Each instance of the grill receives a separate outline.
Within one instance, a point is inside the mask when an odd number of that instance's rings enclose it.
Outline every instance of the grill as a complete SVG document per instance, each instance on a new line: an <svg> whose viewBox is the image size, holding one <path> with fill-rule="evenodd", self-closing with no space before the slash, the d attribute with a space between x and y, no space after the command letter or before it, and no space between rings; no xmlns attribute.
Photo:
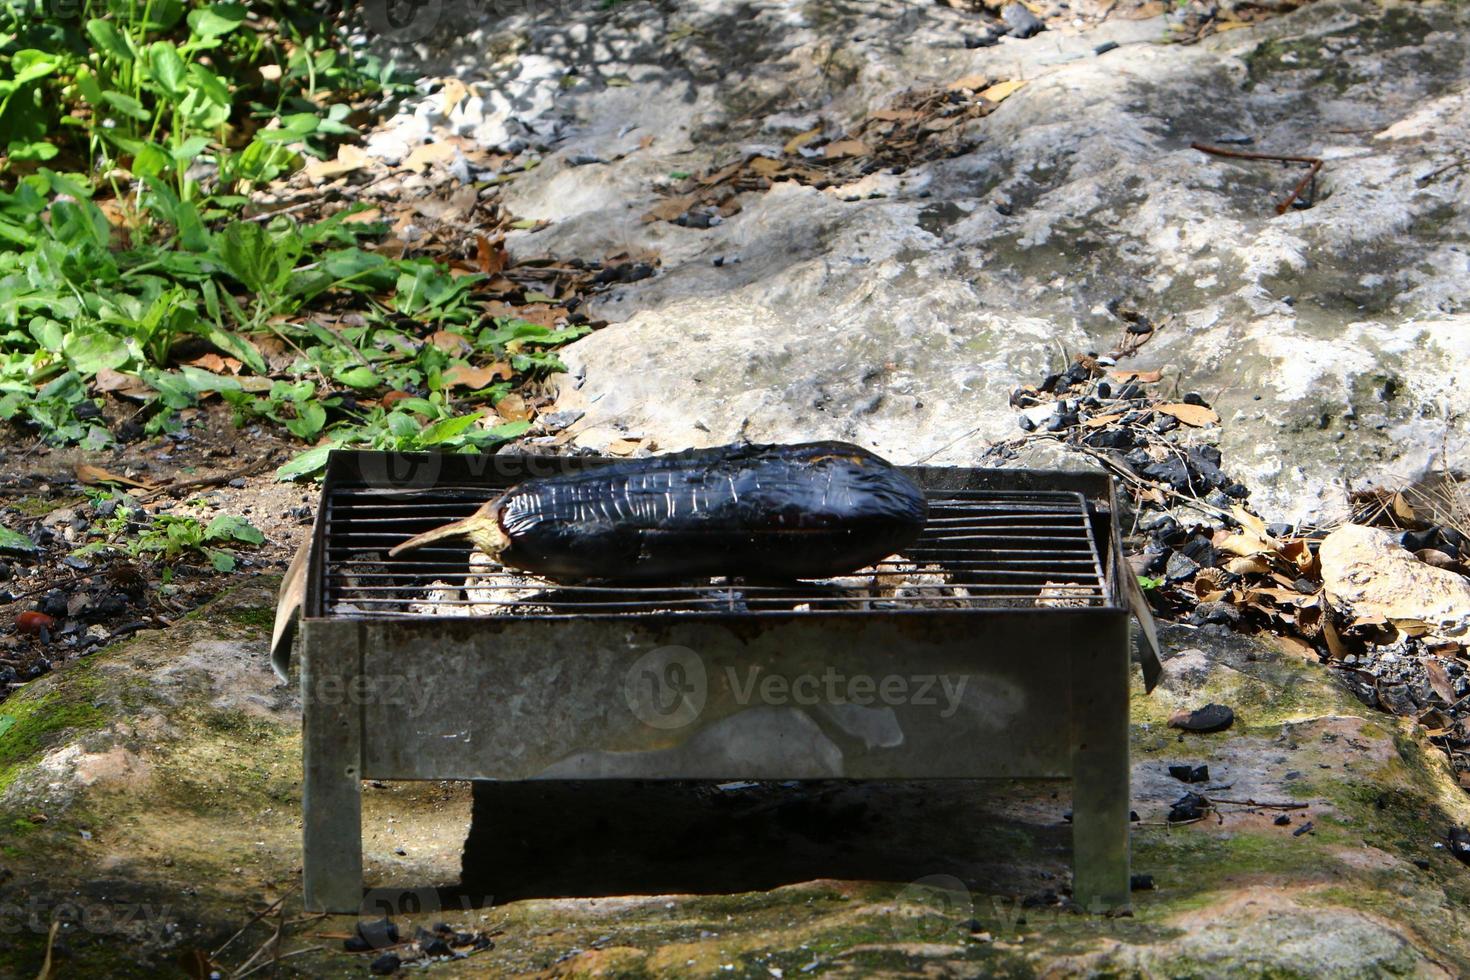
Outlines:
<svg viewBox="0 0 1470 980"><path fill-rule="evenodd" d="M929 497L930 519L916 544L871 568L829 580L786 583L729 579L646 586L548 583L493 564L463 546L442 543L389 559L387 550L407 537L462 517L520 480L606 464L608 458L332 453L314 529L283 584L273 655L284 678L298 618L305 727L305 892L312 909L356 912L361 900L361 779L868 779L1024 777L1071 780L1073 790L1074 898L1088 908L1116 909L1127 905L1129 615L1142 603L1117 545L1112 485L1104 474L919 467L908 470ZM1148 650L1142 664L1148 689L1158 674L1157 658Z"/></svg>
<svg viewBox="0 0 1470 980"><path fill-rule="evenodd" d="M537 580L489 564L477 569L469 547L426 547L391 560L386 550L410 536L466 516L514 481L499 480L478 485L435 488L433 500L360 485L331 488L324 499L326 556L322 594L327 616L485 615L560 618L596 614L634 616L671 612L707 615L738 612L754 614L830 611L908 611L938 608L990 608L1066 602L1076 605L1106 606L1106 582L1083 494L1059 491L956 490L931 493L928 526L915 546L861 574L795 586L738 581L656 586L538 585Z"/></svg>

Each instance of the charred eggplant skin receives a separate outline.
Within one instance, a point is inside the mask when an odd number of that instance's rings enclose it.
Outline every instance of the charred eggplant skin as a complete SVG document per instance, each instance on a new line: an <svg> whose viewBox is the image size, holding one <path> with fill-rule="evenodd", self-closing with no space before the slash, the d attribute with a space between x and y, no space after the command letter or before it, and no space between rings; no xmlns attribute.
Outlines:
<svg viewBox="0 0 1470 980"><path fill-rule="evenodd" d="M791 445L737 445L617 462L566 475L523 482L488 504L472 521L494 517L499 562L555 580L673 581L716 576L736 576L782 580L831 577L869 565L911 544L924 527L928 510L922 490L899 469L867 450L840 441Z"/></svg>

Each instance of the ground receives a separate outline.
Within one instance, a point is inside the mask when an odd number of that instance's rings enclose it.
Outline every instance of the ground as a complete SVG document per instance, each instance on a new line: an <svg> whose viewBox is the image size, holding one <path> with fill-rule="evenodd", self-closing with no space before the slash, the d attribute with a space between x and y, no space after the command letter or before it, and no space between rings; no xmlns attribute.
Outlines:
<svg viewBox="0 0 1470 980"><path fill-rule="evenodd" d="M1295 976L1456 975L1470 967L1466 906L1470 872L1444 845L1445 831L1470 819L1470 805L1443 760L1408 723L1368 710L1318 665L1240 635L1167 627L1165 682L1149 696L1136 684L1133 705L1134 873L1152 877L1127 917L1088 916L1057 903L1069 886L1065 785L952 783L888 786L504 787L485 801L500 818L474 850L464 883L457 882L471 801L464 785L409 782L368 786L364 795L369 901L425 910L397 922L489 931L495 947L432 969L447 976L507 973L665 975L802 973L934 975L1121 972ZM38 971L53 918L63 922L52 951L67 972L151 975L219 947L279 897L284 904L223 949L217 961L238 968L283 928L278 951L294 969L317 975L362 975L366 957L341 951L354 918L304 916L300 896L300 713L295 687L278 685L266 664L273 579L248 581L169 630L147 631L29 685L6 705L13 722L0 765L7 931L0 954L10 976ZM1228 732L1194 736L1165 727L1172 711L1212 701L1234 705L1238 720ZM1266 806L1226 804L1204 821L1170 825L1170 806L1191 789ZM711 894L646 892L637 885L655 869L674 867ZM1210 766L1207 785L1184 785L1166 771L1180 762Z"/></svg>
<svg viewBox="0 0 1470 980"><path fill-rule="evenodd" d="M1464 4L1321 3L1182 45L1163 16L1054 18L1040 36L972 49L962 37L992 19L958 6L818 3L618 4L569 20L554 10L481 10L417 41L425 75L464 77L473 98L446 117L437 85L366 143L385 159L427 137L545 144L545 162L504 191L513 213L551 224L508 236L513 256L656 255L658 275L606 291L592 312L610 325L569 346L556 409L578 419L552 441L632 452L754 439L849 437L902 462L975 463L992 443L1019 434L1009 394L1089 350L1112 350L1124 328L1113 300L1162 326L1129 364L1208 395L1223 421L1211 434L1264 517L1284 521L1341 519L1351 484L1429 484L1465 457L1469 74ZM1365 707L1329 670L1265 639L1179 625L1165 628L1166 683L1133 699L1134 871L1153 877L1129 917L1099 918L1067 910L1067 798L1053 785L689 787L666 792L578 788L489 789L481 802L507 814L457 885L472 799L465 785L385 784L365 791L368 881L397 906L409 891L425 908L398 921L488 931L496 946L431 968L442 975L1128 974L1317 976L1458 975L1470 970L1469 875L1445 835L1470 821L1470 803L1421 727ZM290 448L266 430L235 430L226 409L207 404L192 438L142 442L109 456L35 446L6 450L5 502L31 516L85 505L74 464L87 461L139 480L220 476L187 513L249 513L268 539L231 577L181 572L161 608L46 647L36 636L6 636L8 660L70 664L15 686L0 710L0 975L36 975L49 950L62 975L190 973L212 953L221 965L361 976L371 957L341 951L355 920L304 916L300 896L300 709L295 687L274 681L266 657L275 578L303 534L313 492L271 477ZM969 127L956 155L821 188L791 180L751 193L711 228L645 218L690 178L783 146L804 132L838 133L910 87L941 87L978 73L989 83L1025 81ZM1190 142L1324 159L1311 207L1274 211L1301 171L1202 154ZM1171 826L1170 806L1192 788L1167 774L1177 763L1209 764L1211 797L1302 808L1225 804L1202 821ZM1164 726L1171 711L1215 701L1235 707L1236 725L1216 735L1184 735ZM671 846L712 895L637 888L637 868L668 861ZM603 813L624 814L617 867L601 865ZM56 581L27 567L11 589L22 606ZM689 826L740 831L690 838Z"/></svg>

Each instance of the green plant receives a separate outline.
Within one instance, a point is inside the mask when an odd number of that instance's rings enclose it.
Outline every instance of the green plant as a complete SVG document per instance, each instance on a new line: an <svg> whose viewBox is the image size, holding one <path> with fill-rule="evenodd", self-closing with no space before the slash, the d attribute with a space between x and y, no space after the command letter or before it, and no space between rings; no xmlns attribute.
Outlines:
<svg viewBox="0 0 1470 980"><path fill-rule="evenodd" d="M217 515L206 526L193 516L166 515L145 515L133 506L119 506L113 516L94 526L93 533L98 537L72 552L80 557L108 550L119 550L131 556L152 554L169 564L188 554L199 554L207 559L217 572L232 572L236 566L236 556L230 545L259 546L264 540L264 535L244 518L231 515Z"/></svg>

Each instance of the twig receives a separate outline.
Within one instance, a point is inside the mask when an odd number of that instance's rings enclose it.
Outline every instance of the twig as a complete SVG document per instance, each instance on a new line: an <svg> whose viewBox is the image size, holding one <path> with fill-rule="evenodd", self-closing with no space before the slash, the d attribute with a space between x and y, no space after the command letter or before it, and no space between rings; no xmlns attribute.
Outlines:
<svg viewBox="0 0 1470 980"><path fill-rule="evenodd" d="M1284 214L1301 195L1322 169L1324 162L1320 157L1271 154L1236 150L1192 141L1191 148L1205 153L1229 158L1266 161L1309 164L1309 170L1287 196L1275 206L1278 215Z"/></svg>
<svg viewBox="0 0 1470 980"><path fill-rule="evenodd" d="M220 485L241 477L253 475L267 468L270 462L269 457L262 457L241 468L218 475L162 485L144 495L144 501L150 501L165 494L176 497L191 490Z"/></svg>
<svg viewBox="0 0 1470 980"><path fill-rule="evenodd" d="M42 966L37 976L37 980L51 980L53 973L53 951L55 939L60 926L60 920L53 919L48 933L45 954Z"/></svg>
<svg viewBox="0 0 1470 980"><path fill-rule="evenodd" d="M211 960L216 958L248 929L282 904L290 892L287 892L264 909L257 913L249 920L233 935L222 945L210 954Z"/></svg>
<svg viewBox="0 0 1470 980"><path fill-rule="evenodd" d="M1306 803L1284 803L1260 802L1253 800L1237 800L1221 798L1212 796L1208 798L1214 803L1222 803L1255 807L1265 809L1296 810L1306 809L1311 805Z"/></svg>
<svg viewBox="0 0 1470 980"><path fill-rule="evenodd" d="M237 975L233 980L241 980L268 966L275 966L279 961L307 953L328 950L325 946L316 945L302 948L282 954L270 963L259 963L248 971Z"/></svg>
<svg viewBox="0 0 1470 980"><path fill-rule="evenodd" d="M1461 157L1427 174L1416 179L1416 182L1422 185L1428 183L1442 174L1454 169L1464 167L1470 164L1470 157Z"/></svg>

